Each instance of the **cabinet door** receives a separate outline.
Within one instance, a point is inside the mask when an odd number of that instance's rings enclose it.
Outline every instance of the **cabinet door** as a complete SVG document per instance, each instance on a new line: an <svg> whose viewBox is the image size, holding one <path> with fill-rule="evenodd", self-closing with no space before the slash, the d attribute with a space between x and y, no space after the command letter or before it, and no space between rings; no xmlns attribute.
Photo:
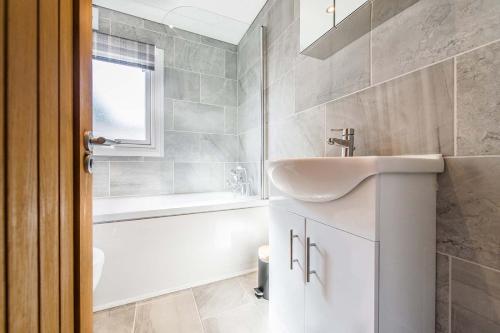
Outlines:
<svg viewBox="0 0 500 333"><path fill-rule="evenodd" d="M269 295L270 332L277 333L285 332L290 333L304 333L304 288L305 222L304 218L281 209L272 207L270 210L271 216L269 231L270 249L270 266Z"/></svg>
<svg viewBox="0 0 500 333"><path fill-rule="evenodd" d="M334 0L302 0L300 3L300 50L302 51L308 47L327 32L334 27L334 14L328 10L334 7Z"/></svg>
<svg viewBox="0 0 500 333"><path fill-rule="evenodd" d="M375 333L377 328L376 301L378 247L376 243L307 219L306 234L310 241L309 252L310 278L306 284L305 301L305 325L307 333Z"/></svg>
<svg viewBox="0 0 500 333"><path fill-rule="evenodd" d="M336 0L335 3L335 26L336 26L344 19L355 11L365 3L368 1L366 0Z"/></svg>

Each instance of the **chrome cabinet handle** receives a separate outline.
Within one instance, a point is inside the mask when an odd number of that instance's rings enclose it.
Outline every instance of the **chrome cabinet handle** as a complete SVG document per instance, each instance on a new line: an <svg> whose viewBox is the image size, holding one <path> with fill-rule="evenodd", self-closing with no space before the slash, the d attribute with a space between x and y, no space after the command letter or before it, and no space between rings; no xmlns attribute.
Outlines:
<svg viewBox="0 0 500 333"><path fill-rule="evenodd" d="M310 275L316 273L315 269L311 271L310 266L310 248L316 246L316 243L311 243L310 238L311 237L307 237L306 242L306 267L305 274L306 282L309 283L310 281Z"/></svg>
<svg viewBox="0 0 500 333"><path fill-rule="evenodd" d="M289 245L290 265L290 270L293 270L293 266L294 262L298 262L298 260L297 259L293 259L293 242L294 238L298 238L298 235L294 235L293 229L290 229L289 236Z"/></svg>

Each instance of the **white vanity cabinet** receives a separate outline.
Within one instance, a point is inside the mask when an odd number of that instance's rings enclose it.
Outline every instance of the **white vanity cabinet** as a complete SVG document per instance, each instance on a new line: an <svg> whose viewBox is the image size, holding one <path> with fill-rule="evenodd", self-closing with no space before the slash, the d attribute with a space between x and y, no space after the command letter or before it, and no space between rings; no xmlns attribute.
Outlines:
<svg viewBox="0 0 500 333"><path fill-rule="evenodd" d="M270 299L279 300L273 308L273 314L270 318L270 332L277 333L283 332L294 333L304 333L304 327L305 301L304 296L304 281L305 237L305 219L298 215L279 209L271 209L270 212L273 220L283 222L281 223L271 223L269 227L269 237L273 245L270 249L270 261L272 261L273 272L270 276Z"/></svg>
<svg viewBox="0 0 500 333"><path fill-rule="evenodd" d="M271 332L310 333L324 333L327 326L331 332L356 332L371 333L376 332L376 294L378 246L373 242L276 207L271 207L270 239L271 249L270 300L270 322Z"/></svg>
<svg viewBox="0 0 500 333"><path fill-rule="evenodd" d="M435 317L436 199L437 184L436 174L443 171L444 165L441 156L386 157L315 158L270 161L268 172L272 183L270 202L270 332L316 333L434 333Z"/></svg>
<svg viewBox="0 0 500 333"><path fill-rule="evenodd" d="M334 228L312 220L306 219L306 236L311 244L309 248L309 280L305 284L305 332L314 333L324 333L327 326L330 332L356 332L371 333L376 332L376 323L375 319L377 282L376 262L378 257L378 249L376 243Z"/></svg>

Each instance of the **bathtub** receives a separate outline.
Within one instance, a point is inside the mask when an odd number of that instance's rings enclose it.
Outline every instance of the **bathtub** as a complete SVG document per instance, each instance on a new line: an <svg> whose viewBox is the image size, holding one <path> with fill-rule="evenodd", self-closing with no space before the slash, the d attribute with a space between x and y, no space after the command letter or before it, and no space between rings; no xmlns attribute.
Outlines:
<svg viewBox="0 0 500 333"><path fill-rule="evenodd" d="M266 201L235 197L230 193L205 193L147 197L94 199L94 246L102 250L106 257L100 282L94 293L94 310L96 311L145 299L247 273L256 270L258 247L268 242L268 214Z"/></svg>
<svg viewBox="0 0 500 333"><path fill-rule="evenodd" d="M236 209L255 207L267 205L267 201L261 200L257 197L247 197L236 195L230 192L212 192L208 193L181 194L169 195L135 197L103 198L96 198L93 202L93 211L94 223L102 223L167 216L191 214L195 213Z"/></svg>

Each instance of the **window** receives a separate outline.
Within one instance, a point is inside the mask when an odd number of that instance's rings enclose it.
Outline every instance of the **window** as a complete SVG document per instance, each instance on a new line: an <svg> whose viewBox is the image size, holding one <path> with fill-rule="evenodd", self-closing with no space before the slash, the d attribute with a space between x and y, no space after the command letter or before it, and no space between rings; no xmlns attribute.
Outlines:
<svg viewBox="0 0 500 333"><path fill-rule="evenodd" d="M95 148L96 155L119 156L163 156L163 51L154 47L154 57L151 55L151 62L155 67L147 66L130 56L131 52L128 42L105 34L106 52L101 51L105 48L94 43L93 76L93 131L95 136L100 136L120 142L115 147L105 147L99 146ZM124 52L125 47L129 58L125 59L117 53ZM134 50L137 54L137 43L135 42L136 49ZM114 42L109 42L112 37ZM116 45L120 45L120 51Z"/></svg>

